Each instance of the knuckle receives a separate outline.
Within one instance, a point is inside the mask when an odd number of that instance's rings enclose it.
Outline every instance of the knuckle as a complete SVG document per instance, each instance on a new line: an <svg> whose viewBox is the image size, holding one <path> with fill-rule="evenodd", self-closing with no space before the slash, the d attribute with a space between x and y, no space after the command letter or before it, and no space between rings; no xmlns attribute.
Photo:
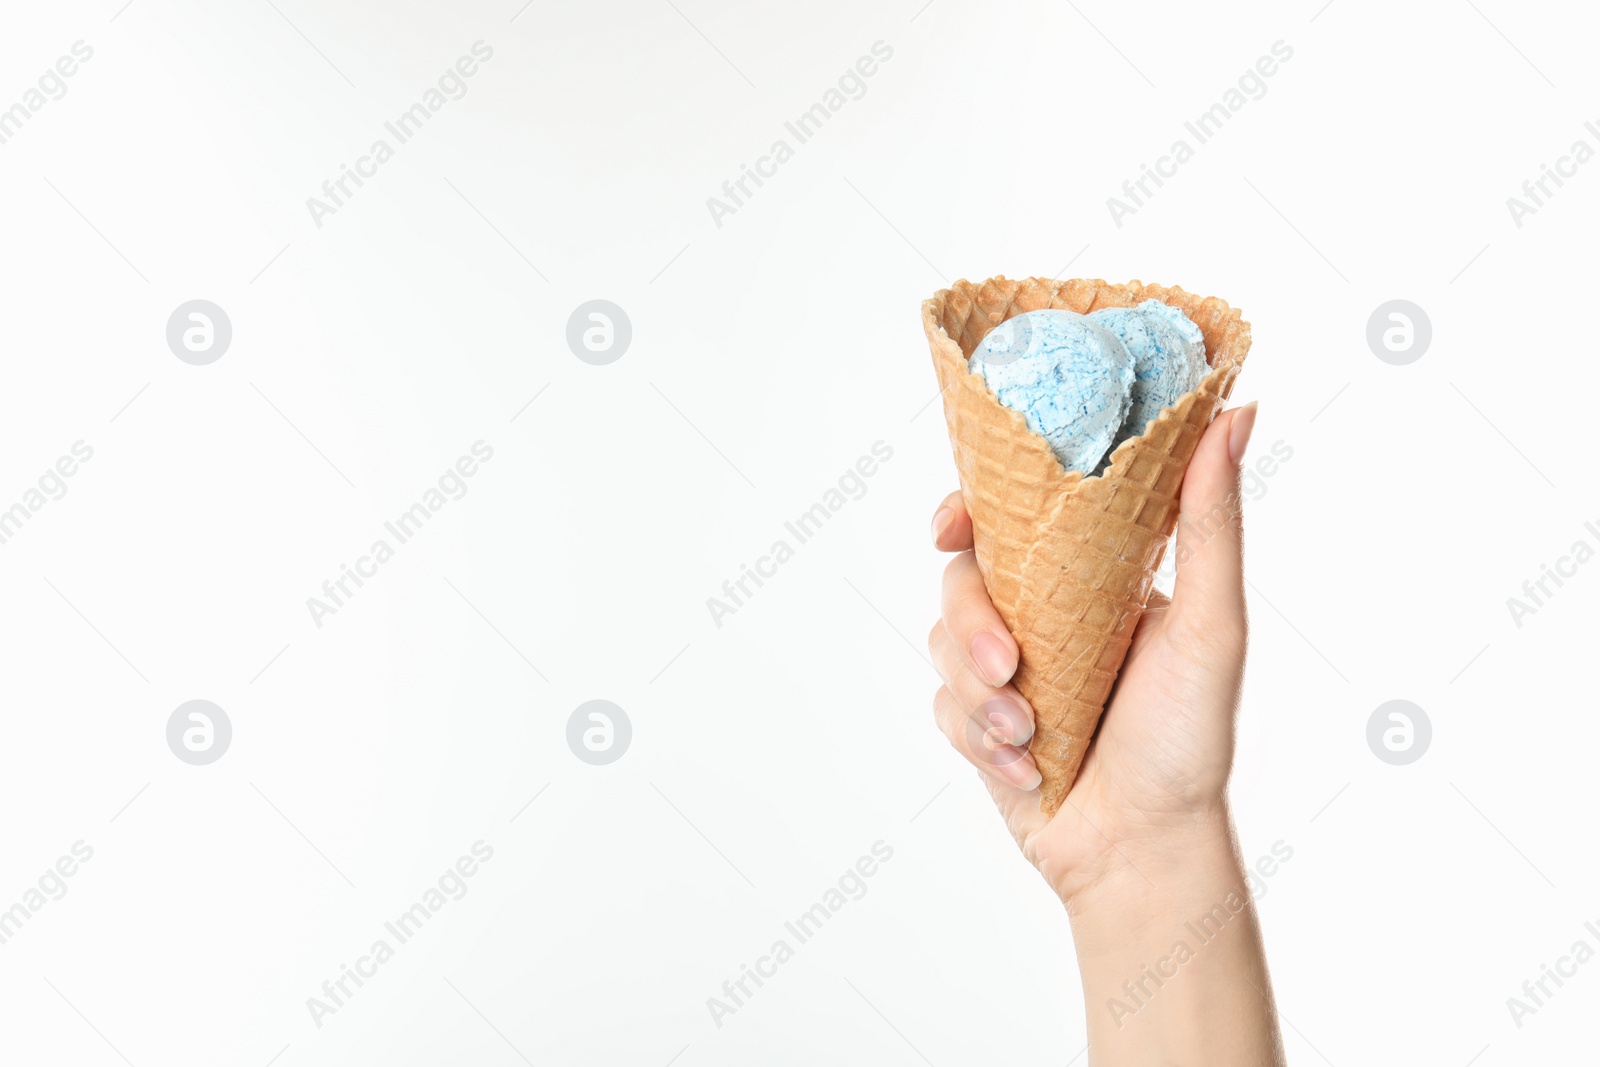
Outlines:
<svg viewBox="0 0 1600 1067"><path fill-rule="evenodd" d="M931 661L937 674L947 686L952 684L957 674L956 660L952 653L953 646L945 628L941 623L929 634L929 652Z"/></svg>
<svg viewBox="0 0 1600 1067"><path fill-rule="evenodd" d="M952 737L951 716L948 712L954 703L953 696L947 685L941 685L935 693L932 702L932 708L936 725L947 738Z"/></svg>

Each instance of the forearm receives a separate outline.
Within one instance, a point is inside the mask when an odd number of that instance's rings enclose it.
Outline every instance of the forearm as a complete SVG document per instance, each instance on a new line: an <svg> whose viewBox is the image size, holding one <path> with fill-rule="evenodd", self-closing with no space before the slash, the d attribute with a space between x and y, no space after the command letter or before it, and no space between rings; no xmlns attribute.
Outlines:
<svg viewBox="0 0 1600 1067"><path fill-rule="evenodd" d="M1090 1067L1177 1065L1185 1067L1280 1067L1285 1062L1254 902L1233 842L1226 813L1220 812L1181 840L1121 848L1120 861L1100 880L1068 901L1087 1006Z"/></svg>

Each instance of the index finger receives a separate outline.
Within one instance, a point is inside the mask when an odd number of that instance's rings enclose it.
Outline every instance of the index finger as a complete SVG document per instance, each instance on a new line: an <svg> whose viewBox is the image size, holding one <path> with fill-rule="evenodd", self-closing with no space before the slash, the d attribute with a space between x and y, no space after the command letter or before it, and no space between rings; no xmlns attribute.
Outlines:
<svg viewBox="0 0 1600 1067"><path fill-rule="evenodd" d="M948 552L961 552L972 548L974 543L972 525L960 489L947 496L936 510L932 523L933 539L936 548Z"/></svg>

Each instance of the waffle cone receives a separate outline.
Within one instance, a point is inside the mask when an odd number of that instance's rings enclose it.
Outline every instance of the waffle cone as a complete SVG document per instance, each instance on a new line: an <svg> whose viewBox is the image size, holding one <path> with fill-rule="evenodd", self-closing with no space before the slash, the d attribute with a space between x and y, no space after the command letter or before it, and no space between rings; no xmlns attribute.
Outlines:
<svg viewBox="0 0 1600 1067"><path fill-rule="evenodd" d="M923 325L932 353L963 496L973 522L976 557L988 592L1021 650L1014 685L1034 709L1035 731L1028 747L1042 775L1041 809L1054 816L1076 776L1138 624L1178 513L1179 486L1201 435L1224 403L1251 344L1250 326L1223 300L1156 285L996 277L977 284L962 280L922 304ZM1085 313L1105 307L1131 307L1149 298L1177 307L1202 329L1210 371L1197 389L1163 411L1141 434L1117 447L1105 472L1092 478L1063 468L1045 439L1028 429L1024 416L1003 406L966 361L991 328L1020 313L1049 308Z"/></svg>

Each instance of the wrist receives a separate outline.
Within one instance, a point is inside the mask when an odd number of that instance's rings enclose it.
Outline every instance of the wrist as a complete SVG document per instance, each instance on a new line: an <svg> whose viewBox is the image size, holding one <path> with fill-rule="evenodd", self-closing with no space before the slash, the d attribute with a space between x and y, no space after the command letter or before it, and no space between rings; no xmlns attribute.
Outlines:
<svg viewBox="0 0 1600 1067"><path fill-rule="evenodd" d="M1107 845L1098 863L1062 888L1061 895L1075 930L1103 923L1128 929L1125 924L1145 916L1154 916L1237 887L1248 891L1239 859L1231 814L1224 799L1140 834L1130 835Z"/></svg>
<svg viewBox="0 0 1600 1067"><path fill-rule="evenodd" d="M1277 1036L1258 916L1225 808L1176 836L1163 835L1130 849L1124 863L1089 884L1067 902L1084 990L1090 1044L1102 1066L1165 1063L1284 1065L1283 1053Z"/></svg>

